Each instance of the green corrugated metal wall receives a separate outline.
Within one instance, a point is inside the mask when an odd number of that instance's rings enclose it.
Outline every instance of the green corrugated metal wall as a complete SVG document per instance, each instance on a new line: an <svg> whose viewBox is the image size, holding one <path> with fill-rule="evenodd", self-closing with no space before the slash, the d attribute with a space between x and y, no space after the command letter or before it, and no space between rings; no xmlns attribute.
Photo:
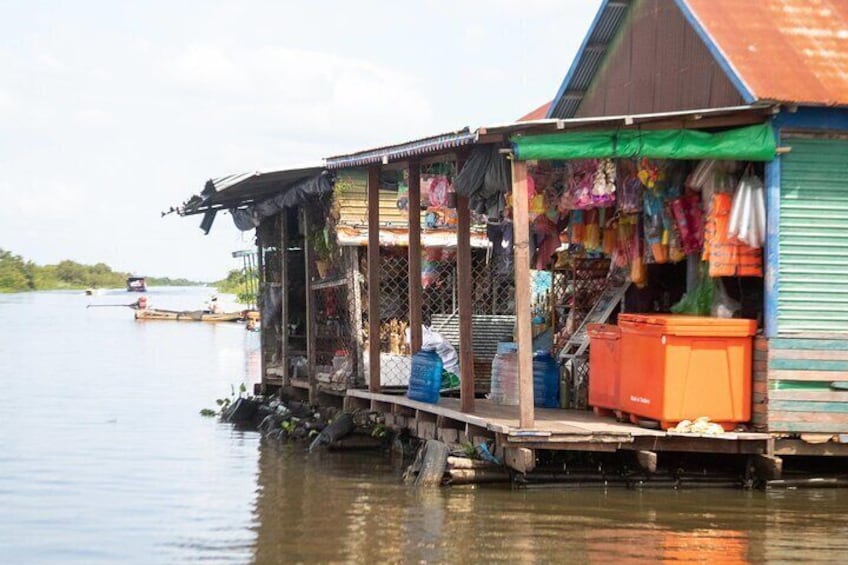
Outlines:
<svg viewBox="0 0 848 565"><path fill-rule="evenodd" d="M848 139L815 139L788 136L782 144L791 146L791 151L781 157L781 185L779 255L778 333L809 332L848 332Z"/></svg>

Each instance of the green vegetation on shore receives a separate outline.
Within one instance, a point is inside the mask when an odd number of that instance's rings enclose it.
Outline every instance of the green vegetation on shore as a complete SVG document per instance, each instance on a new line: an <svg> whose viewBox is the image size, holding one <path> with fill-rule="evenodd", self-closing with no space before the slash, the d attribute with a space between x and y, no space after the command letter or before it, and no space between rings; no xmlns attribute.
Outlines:
<svg viewBox="0 0 848 565"><path fill-rule="evenodd" d="M38 290L51 290L97 288L124 288L129 273L113 271L107 264L84 265L70 260L64 260L57 264L40 266L0 247L0 292L18 292ZM185 279L172 279L165 277L145 277L148 286L187 286L203 284Z"/></svg>
<svg viewBox="0 0 848 565"><path fill-rule="evenodd" d="M255 287L255 280L256 274L252 271L246 272L242 270L234 269L230 271L225 279L212 283L220 293L234 294L237 298L238 302L250 305L256 303L256 296L251 290L251 280L253 280L253 286Z"/></svg>

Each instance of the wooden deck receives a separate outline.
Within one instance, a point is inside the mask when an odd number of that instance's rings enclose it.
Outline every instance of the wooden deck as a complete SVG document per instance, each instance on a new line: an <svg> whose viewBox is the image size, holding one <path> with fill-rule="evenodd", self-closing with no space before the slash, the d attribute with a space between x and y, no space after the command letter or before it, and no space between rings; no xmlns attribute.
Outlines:
<svg viewBox="0 0 848 565"><path fill-rule="evenodd" d="M709 436L676 433L650 429L597 416L588 411L549 409L536 408L535 427L531 429L520 429L518 407L497 405L487 400L475 400L476 411L472 414L461 412L459 399L443 398L435 405L414 401L404 396L373 393L363 390L348 390L346 401L348 407L367 408L385 413L387 425L397 429L406 429L420 439L441 439L449 443L464 443L482 437L495 439L498 448L516 448L552 450L591 451L612 452L622 450L660 452L667 451L705 453L752 454L772 455L775 441L767 433L727 433Z"/></svg>

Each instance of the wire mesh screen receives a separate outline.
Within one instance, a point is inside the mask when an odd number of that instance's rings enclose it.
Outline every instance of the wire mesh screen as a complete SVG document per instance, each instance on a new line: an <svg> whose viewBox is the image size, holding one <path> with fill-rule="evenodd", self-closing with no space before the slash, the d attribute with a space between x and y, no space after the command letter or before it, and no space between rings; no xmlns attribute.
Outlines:
<svg viewBox="0 0 848 565"><path fill-rule="evenodd" d="M356 354L356 345L353 341L354 336L352 315L349 298L349 289L345 279L338 281L332 279L330 286L321 286L321 281L316 284L320 287L313 290L314 300L317 315L315 337L316 341L315 370L319 389L342 391L355 384Z"/></svg>
<svg viewBox="0 0 848 565"><path fill-rule="evenodd" d="M408 260L406 248L394 247L380 249L380 335L375 337L380 341L380 384L382 388L404 387L408 386L411 364L410 354L405 337L408 326ZM372 337L368 333L370 314L366 297L362 302L361 332L364 337L363 375L368 375L370 371L370 360L367 351L367 343ZM364 250L360 255L360 269L363 275L362 291L367 298L367 280L368 266Z"/></svg>
<svg viewBox="0 0 848 565"><path fill-rule="evenodd" d="M512 341L514 329L514 278L511 262L502 263L492 257L488 250L474 248L472 252L472 326L474 345L474 377L477 391L488 392L491 364L499 341ZM411 366L411 359L406 337L409 320L409 283L407 247L381 248L380 259L380 362L381 388L407 387ZM456 251L448 248L427 248L422 255L422 321L458 349L459 343L459 325ZM369 316L367 301L367 250L363 248L358 250L360 304L362 345L361 371L357 372L356 386L364 386L368 376L370 361L367 351ZM351 303L355 297L349 297Z"/></svg>
<svg viewBox="0 0 848 565"><path fill-rule="evenodd" d="M275 377L280 374L281 358L281 338L283 334L281 326L280 306L282 298L282 286L279 265L281 258L280 246L281 234L278 218L272 217L264 219L257 229L257 233L259 273L259 294L257 302L261 312L263 329L261 337L262 341L263 360L266 371L266 377Z"/></svg>
<svg viewBox="0 0 848 565"><path fill-rule="evenodd" d="M471 272L472 344L474 364L473 376L476 391L482 393L489 392L491 376L491 364L500 341L512 341L514 330L514 279L510 262L501 263L485 249L475 248L472 252ZM428 325L458 350L460 338L457 287L457 269L455 253L442 254L442 261L429 264L425 256L422 279L425 288L423 308L424 323ZM431 260L436 253L431 251Z"/></svg>

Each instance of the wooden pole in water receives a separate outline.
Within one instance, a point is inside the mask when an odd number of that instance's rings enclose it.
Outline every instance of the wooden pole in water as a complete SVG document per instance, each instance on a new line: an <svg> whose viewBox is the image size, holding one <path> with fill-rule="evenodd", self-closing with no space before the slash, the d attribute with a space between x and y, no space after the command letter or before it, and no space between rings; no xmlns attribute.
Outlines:
<svg viewBox="0 0 848 565"><path fill-rule="evenodd" d="M380 165L372 165L368 170L367 183L368 205L368 291L369 347L369 392L379 392L381 387L380 364L380 260L379 233L380 223L379 204L380 172Z"/></svg>
<svg viewBox="0 0 848 565"><path fill-rule="evenodd" d="M411 159L408 163L408 220L409 224L408 269L408 289L410 336L410 350L412 354L421 350L422 342L422 311L423 295L421 267L422 261L420 213L421 194L420 187L420 162Z"/></svg>
<svg viewBox="0 0 848 565"><path fill-rule="evenodd" d="M527 166L523 161L512 160L512 192L513 214L515 295L515 305L517 332L519 391L519 423L521 428L533 428L535 424L532 355L531 307L529 237L529 224Z"/></svg>

